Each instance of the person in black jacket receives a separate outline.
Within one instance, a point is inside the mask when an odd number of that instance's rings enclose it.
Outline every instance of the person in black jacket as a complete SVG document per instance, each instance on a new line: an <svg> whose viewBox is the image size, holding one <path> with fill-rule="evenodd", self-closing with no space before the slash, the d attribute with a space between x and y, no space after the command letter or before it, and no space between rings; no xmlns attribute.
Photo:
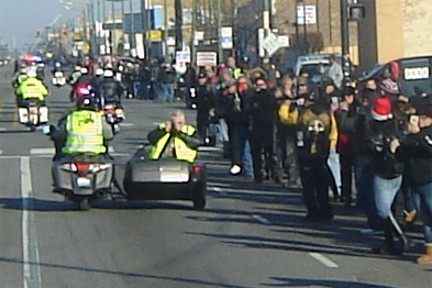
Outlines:
<svg viewBox="0 0 432 288"><path fill-rule="evenodd" d="M354 163L354 152L352 143L354 139L355 129L355 125L354 125L356 117L357 107L355 99L355 90L351 87L346 87L343 100L340 102L339 107L335 112L335 117L338 125L338 137L337 152L340 158L342 187L342 200L348 208L352 203L352 178Z"/></svg>
<svg viewBox="0 0 432 288"><path fill-rule="evenodd" d="M428 115L412 115L408 121L407 130L408 135L404 141L401 141L397 151L398 156L405 160L405 173L406 181L411 190L417 209L420 213L424 225L425 245L425 253L417 259L417 264L432 264L432 116L429 112Z"/></svg>
<svg viewBox="0 0 432 288"><path fill-rule="evenodd" d="M370 147L372 155L373 183L374 197L377 210L377 214L383 223L385 239L383 244L373 248L373 252L379 254L400 254L409 248L409 242L392 213L391 209L402 183L403 164L396 156L396 150L403 136L403 134L394 118L391 100L389 97L383 96L376 99L372 113L372 118L370 140ZM403 244L403 248L399 249L395 244L394 239L394 234L395 230Z"/></svg>
<svg viewBox="0 0 432 288"><path fill-rule="evenodd" d="M209 111L215 107L215 100L212 92L208 84L207 74L201 72L198 75L197 98L196 97L197 105L197 127L198 133L203 143L206 136L206 131L209 124L209 120L210 116Z"/></svg>
<svg viewBox="0 0 432 288"><path fill-rule="evenodd" d="M218 118L222 118L226 121L228 128L231 164L230 175L240 175L243 169L242 160L242 143L245 143L242 139L242 130L248 129L249 125L248 119L244 110L244 102L240 93L238 93L236 80L233 80L226 83L221 89L220 94L217 98L217 101L215 109L215 116Z"/></svg>
<svg viewBox="0 0 432 288"><path fill-rule="evenodd" d="M123 85L119 81L114 78L114 74L112 70L108 69L105 70L103 79L100 80L97 87L100 97L100 102L103 106L110 103L115 105L115 107L121 107L121 102L120 98L124 91Z"/></svg>
<svg viewBox="0 0 432 288"><path fill-rule="evenodd" d="M263 78L257 78L255 81L255 90L252 96L251 95L249 112L251 116L252 125L251 134L251 143L254 173L254 179L257 184L263 182L262 164L263 154L265 161L265 166L267 173L266 178L275 177L274 150L274 132L277 107L277 102L275 96L268 90L267 81Z"/></svg>

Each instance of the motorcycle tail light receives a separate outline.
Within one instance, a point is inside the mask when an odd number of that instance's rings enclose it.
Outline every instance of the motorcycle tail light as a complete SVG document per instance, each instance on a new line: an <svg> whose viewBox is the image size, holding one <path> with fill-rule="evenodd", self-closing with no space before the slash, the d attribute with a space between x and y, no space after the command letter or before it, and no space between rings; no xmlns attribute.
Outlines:
<svg viewBox="0 0 432 288"><path fill-rule="evenodd" d="M203 171L203 167L199 165L193 165L192 168L192 173L197 174L202 172Z"/></svg>
<svg viewBox="0 0 432 288"><path fill-rule="evenodd" d="M88 171L92 169L92 165L88 163L76 163L77 171Z"/></svg>

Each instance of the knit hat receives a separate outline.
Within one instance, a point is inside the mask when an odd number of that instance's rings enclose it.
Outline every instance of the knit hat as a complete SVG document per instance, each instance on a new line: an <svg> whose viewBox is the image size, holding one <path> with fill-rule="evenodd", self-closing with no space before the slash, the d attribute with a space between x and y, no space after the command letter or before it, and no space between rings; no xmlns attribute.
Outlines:
<svg viewBox="0 0 432 288"><path fill-rule="evenodd" d="M377 121L386 121L393 118L392 111L392 104L389 97L377 97L375 101L373 110L372 111L372 118Z"/></svg>

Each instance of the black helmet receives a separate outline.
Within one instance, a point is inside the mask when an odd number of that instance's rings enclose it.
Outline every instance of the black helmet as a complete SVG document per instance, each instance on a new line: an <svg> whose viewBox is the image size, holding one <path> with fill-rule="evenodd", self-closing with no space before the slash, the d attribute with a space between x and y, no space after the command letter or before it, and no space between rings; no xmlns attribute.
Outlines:
<svg viewBox="0 0 432 288"><path fill-rule="evenodd" d="M89 96L85 96L79 97L78 98L76 101L76 107L81 110L90 110L95 111L99 110L97 109L98 107L96 99L90 95Z"/></svg>

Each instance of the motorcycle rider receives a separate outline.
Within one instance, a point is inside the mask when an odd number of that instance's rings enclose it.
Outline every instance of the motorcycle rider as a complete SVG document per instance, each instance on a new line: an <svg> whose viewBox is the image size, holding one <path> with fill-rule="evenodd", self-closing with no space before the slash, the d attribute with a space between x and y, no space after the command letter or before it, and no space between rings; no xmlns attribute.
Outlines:
<svg viewBox="0 0 432 288"><path fill-rule="evenodd" d="M80 75L79 77L72 86L73 86L70 97L71 101L72 101L75 99L79 88L83 86L88 86L92 83L93 79L93 76L89 74L87 68L83 67L80 70Z"/></svg>
<svg viewBox="0 0 432 288"><path fill-rule="evenodd" d="M81 76L82 75L81 72L82 67L78 65L76 65L73 72L70 76L67 81L71 86L74 86L75 84Z"/></svg>
<svg viewBox="0 0 432 288"><path fill-rule="evenodd" d="M76 109L72 111L60 120L58 124L58 128L51 132L51 139L55 142L56 153L54 160L62 159L62 157L80 154L91 154L97 156L107 156L108 149L107 144L113 137L113 132L111 126L105 121L103 117L98 111L96 99L89 94L85 97L78 98L76 104Z"/></svg>
<svg viewBox="0 0 432 288"><path fill-rule="evenodd" d="M164 156L173 157L181 161L185 161L190 163L194 163L197 157L197 150L200 143L199 137L196 129L191 125L187 124L185 114L180 110L176 110L171 115L171 119L150 132L147 137L152 146L148 154L150 159L154 160L158 160Z"/></svg>
<svg viewBox="0 0 432 288"><path fill-rule="evenodd" d="M122 85L119 81L114 78L114 73L112 69L106 69L103 74L103 78L98 81L98 97L100 97L100 102L105 104L112 103L114 104L115 108L121 108L121 104L120 97L124 93L124 89Z"/></svg>
<svg viewBox="0 0 432 288"><path fill-rule="evenodd" d="M18 86L15 92L17 99L17 103L18 107L22 106L24 101L30 99L36 99L41 102L42 105L44 105L44 100L49 95L49 91L42 81L37 78L37 74L35 70L30 70L27 74L27 78Z"/></svg>

